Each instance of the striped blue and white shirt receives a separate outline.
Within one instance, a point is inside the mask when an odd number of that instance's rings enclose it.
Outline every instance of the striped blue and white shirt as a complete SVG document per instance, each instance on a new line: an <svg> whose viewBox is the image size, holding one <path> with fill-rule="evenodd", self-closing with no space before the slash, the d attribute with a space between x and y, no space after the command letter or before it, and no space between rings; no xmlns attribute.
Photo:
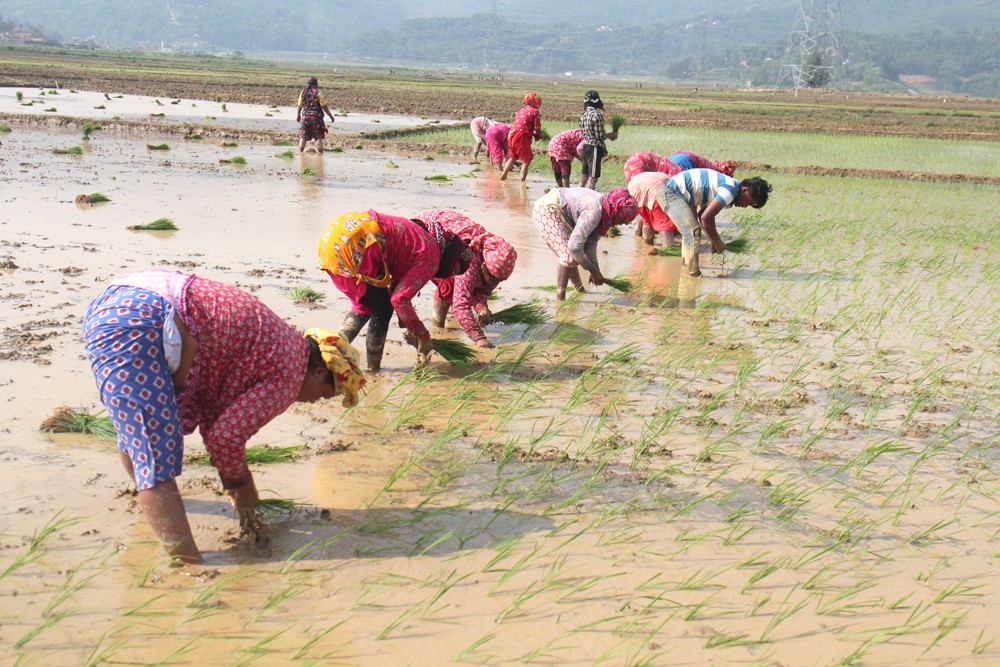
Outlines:
<svg viewBox="0 0 1000 667"><path fill-rule="evenodd" d="M708 204L711 200L715 199L725 208L731 207L739 193L740 187L739 181L722 173L708 169L690 169L681 172L670 178L665 184L692 206L699 208Z"/></svg>

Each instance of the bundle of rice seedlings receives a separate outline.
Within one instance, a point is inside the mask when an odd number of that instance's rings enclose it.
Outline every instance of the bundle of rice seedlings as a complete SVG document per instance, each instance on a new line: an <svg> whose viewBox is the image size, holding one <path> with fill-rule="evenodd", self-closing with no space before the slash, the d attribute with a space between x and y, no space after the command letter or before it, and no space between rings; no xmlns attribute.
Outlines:
<svg viewBox="0 0 1000 667"><path fill-rule="evenodd" d="M281 153L280 153L275 156L283 159L290 159L294 158L294 152L291 150L287 150Z"/></svg>
<svg viewBox="0 0 1000 667"><path fill-rule="evenodd" d="M476 355L474 348L467 344L462 342L449 339L432 339L433 349L446 361L452 364L460 366L466 365L475 359Z"/></svg>
<svg viewBox="0 0 1000 667"><path fill-rule="evenodd" d="M12 130L10 126L4 123L0 123L0 133L10 133Z"/></svg>
<svg viewBox="0 0 1000 667"><path fill-rule="evenodd" d="M85 139L89 138L91 133L97 130L101 130L102 128L100 125L88 122L86 121L82 127L82 134Z"/></svg>
<svg viewBox="0 0 1000 667"><path fill-rule="evenodd" d="M225 103L222 103L221 108L223 112L229 112Z"/></svg>
<svg viewBox="0 0 1000 667"><path fill-rule="evenodd" d="M16 91L15 95L17 100L20 101L23 99L23 92L21 91Z"/></svg>
<svg viewBox="0 0 1000 667"><path fill-rule="evenodd" d="M222 100L222 96L220 95L216 95L215 98L214 98L216 102L221 102Z"/></svg>
<svg viewBox="0 0 1000 667"><path fill-rule="evenodd" d="M48 108L43 111L48 112L53 112L53 113L57 112L57 109L54 107L50 108Z"/></svg>
<svg viewBox="0 0 1000 667"><path fill-rule="evenodd" d="M326 148L325 151L330 152L342 153L344 150L343 146L332 146L334 147Z"/></svg>
<svg viewBox="0 0 1000 667"><path fill-rule="evenodd" d="M275 141L274 145L283 147L292 146L294 145L293 142L286 140Z"/></svg>
<svg viewBox="0 0 1000 667"><path fill-rule="evenodd" d="M605 278L603 283L622 293L630 293L634 288L634 283L630 279L615 277L613 278Z"/></svg>
<svg viewBox="0 0 1000 667"><path fill-rule="evenodd" d="M425 181L443 182L447 182L453 180L449 176L441 174L436 175L423 177Z"/></svg>
<svg viewBox="0 0 1000 667"><path fill-rule="evenodd" d="M106 100L110 100L111 98L109 94L105 92L103 94Z"/></svg>
<svg viewBox="0 0 1000 667"><path fill-rule="evenodd" d="M216 120L216 117L211 115L206 115L204 118L207 120Z"/></svg>
<svg viewBox="0 0 1000 667"><path fill-rule="evenodd" d="M180 104L181 100L179 99L175 99L171 101L172 106L173 105L177 105Z"/></svg>
<svg viewBox="0 0 1000 667"><path fill-rule="evenodd" d="M532 302L517 304L496 312L492 316L492 321L498 322L510 325L517 324L525 324L529 326L533 326L545 323L550 319L546 309L542 306L532 300Z"/></svg>
<svg viewBox="0 0 1000 667"><path fill-rule="evenodd" d="M306 507L306 503L293 500L276 498L272 499L261 499L258 505L259 509L266 515L273 515L290 514Z"/></svg>
<svg viewBox="0 0 1000 667"><path fill-rule="evenodd" d="M85 410L74 410L65 405L55 409L49 417L44 420L40 426L40 430L47 432L66 433L78 433L95 436L103 439L116 440L117 436L114 426L107 414L92 414Z"/></svg>
<svg viewBox="0 0 1000 667"><path fill-rule="evenodd" d="M228 159L220 159L220 164L234 164L245 165L247 162L244 156L235 156Z"/></svg>
<svg viewBox="0 0 1000 667"><path fill-rule="evenodd" d="M540 131L541 137L540 141L547 141L545 142L551 141L552 136L543 126Z"/></svg>
<svg viewBox="0 0 1000 667"><path fill-rule="evenodd" d="M160 144L147 144L146 148L149 150L169 150L169 146L165 142Z"/></svg>
<svg viewBox="0 0 1000 667"><path fill-rule="evenodd" d="M53 154L59 154L82 155L84 150L79 146L75 146L65 149L53 149Z"/></svg>
<svg viewBox="0 0 1000 667"><path fill-rule="evenodd" d="M238 143L234 141L223 141L219 143L220 147L237 147Z"/></svg>
<svg viewBox="0 0 1000 667"><path fill-rule="evenodd" d="M297 303L312 303L318 300L325 298L325 293L316 290L308 286L290 288L288 295L290 299Z"/></svg>
<svg viewBox="0 0 1000 667"><path fill-rule="evenodd" d="M726 250L735 254L739 254L747 252L750 247L750 241L745 235L726 243Z"/></svg>
<svg viewBox="0 0 1000 667"><path fill-rule="evenodd" d="M165 113L159 112L161 113L150 113L149 115L152 117L165 117Z"/></svg>
<svg viewBox="0 0 1000 667"><path fill-rule="evenodd" d="M616 225L609 228L608 233L609 237L618 237L622 235L622 231L620 227Z"/></svg>
<svg viewBox="0 0 1000 667"><path fill-rule="evenodd" d="M91 204L109 202L110 198L104 194L100 192L96 192L89 195L90 201Z"/></svg>
<svg viewBox="0 0 1000 667"><path fill-rule="evenodd" d="M621 114L616 113L611 116L611 124L612 132L617 133L619 129L627 124L627 119Z"/></svg>
<svg viewBox="0 0 1000 667"><path fill-rule="evenodd" d="M102 104L102 105L95 106L94 109L102 110L106 109L105 105Z"/></svg>
<svg viewBox="0 0 1000 667"><path fill-rule="evenodd" d="M661 247L656 249L656 255L660 256L677 257L681 257L681 247L670 246L668 247Z"/></svg>
<svg viewBox="0 0 1000 667"><path fill-rule="evenodd" d="M354 147L355 150L363 150L363 144L356 144Z"/></svg>
<svg viewBox="0 0 1000 667"><path fill-rule="evenodd" d="M301 170L300 174L303 176L315 176L316 174L315 170L310 167L306 167Z"/></svg>
<svg viewBox="0 0 1000 667"><path fill-rule="evenodd" d="M159 106L163 106L163 103L157 98L153 100L155 101L155 103Z"/></svg>
<svg viewBox="0 0 1000 667"><path fill-rule="evenodd" d="M285 447L273 447L266 445L246 447L246 456L248 464L272 464L292 462L296 460L298 451L302 449L303 445L296 445ZM188 454L184 458L185 463L209 465L210 459L207 453L201 454Z"/></svg>
<svg viewBox="0 0 1000 667"><path fill-rule="evenodd" d="M168 231L177 230L178 228L171 218L163 217L143 225L132 225L127 227L126 230L137 231Z"/></svg>
<svg viewBox="0 0 1000 667"><path fill-rule="evenodd" d="M203 139L203 135L196 133L195 134L191 134L188 138L192 140L199 140Z"/></svg>
<svg viewBox="0 0 1000 667"><path fill-rule="evenodd" d="M385 168L391 168L393 169L398 168L398 165L395 163L390 159L391 160L387 160L385 164L384 163Z"/></svg>

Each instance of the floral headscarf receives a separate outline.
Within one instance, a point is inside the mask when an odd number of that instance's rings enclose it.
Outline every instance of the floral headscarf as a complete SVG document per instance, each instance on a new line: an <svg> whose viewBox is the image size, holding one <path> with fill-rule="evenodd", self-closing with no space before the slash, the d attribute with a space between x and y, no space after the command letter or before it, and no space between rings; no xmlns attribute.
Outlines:
<svg viewBox="0 0 1000 667"><path fill-rule="evenodd" d="M622 224L626 224L634 219L638 214L639 209L638 204L634 198L625 187L618 187L601 197L601 203L603 211L602 219L599 229L602 236L606 236L610 227Z"/></svg>
<svg viewBox="0 0 1000 667"><path fill-rule="evenodd" d="M728 161L723 161L718 163L721 172L726 175L732 177L734 174L736 166L735 163Z"/></svg>
<svg viewBox="0 0 1000 667"><path fill-rule="evenodd" d="M331 372L334 378L335 396L343 394L343 407L351 407L357 404L359 397L360 389L366 384L366 378L359 365L360 361L360 356L357 350L349 344L346 338L341 333L319 328L310 328L305 332L305 336L316 341L326 366Z"/></svg>
<svg viewBox="0 0 1000 667"><path fill-rule="evenodd" d="M542 97L535 92L530 92L525 95L524 100L524 104L531 107L535 108L539 108L542 102Z"/></svg>
<svg viewBox="0 0 1000 667"><path fill-rule="evenodd" d="M483 244L482 253L484 264L491 275L501 281L506 280L512 273L517 257L517 253L513 246L503 239L495 236L490 236Z"/></svg>

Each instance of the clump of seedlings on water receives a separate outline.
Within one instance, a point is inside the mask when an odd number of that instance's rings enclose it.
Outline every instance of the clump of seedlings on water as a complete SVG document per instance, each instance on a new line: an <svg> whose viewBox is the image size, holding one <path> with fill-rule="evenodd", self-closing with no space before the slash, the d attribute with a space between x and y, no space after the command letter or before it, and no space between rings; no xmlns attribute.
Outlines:
<svg viewBox="0 0 1000 667"><path fill-rule="evenodd" d="M326 294L308 286L299 286L289 289L288 296L293 302L303 304L312 304L325 298Z"/></svg>
<svg viewBox="0 0 1000 667"><path fill-rule="evenodd" d="M162 217L148 223L128 226L126 229L132 231L174 231L178 229L174 221L168 217Z"/></svg>
<svg viewBox="0 0 1000 667"><path fill-rule="evenodd" d="M44 432L63 433L75 433L94 436L99 438L112 440L118 438L114 426L109 416L101 413L92 413L84 409L74 409L67 406L59 406L42 423L39 428Z"/></svg>
<svg viewBox="0 0 1000 667"><path fill-rule="evenodd" d="M219 159L219 164L226 164L243 165L247 164L246 158L242 156L234 156L230 158Z"/></svg>

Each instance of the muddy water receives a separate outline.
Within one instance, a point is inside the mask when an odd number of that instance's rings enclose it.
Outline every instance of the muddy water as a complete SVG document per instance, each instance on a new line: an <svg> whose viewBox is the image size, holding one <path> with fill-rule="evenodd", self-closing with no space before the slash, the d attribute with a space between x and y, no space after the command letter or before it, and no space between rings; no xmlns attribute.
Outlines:
<svg viewBox="0 0 1000 667"><path fill-rule="evenodd" d="M0 515L0 573L27 553L40 556L0 578L0 635L5 663L80 663L99 658L113 662L387 664L516 663L831 664L857 653L884 665L915 659L951 620L966 614L967 622L932 653L940 662L988 664L998 656L976 633L995 619L992 535L997 531L992 473L978 457L982 493L943 455L901 487L902 471L878 462L855 473L848 464L869 441L863 414L851 411L808 451L756 448L765 423L790 444L805 424L830 416L830 379L814 369L786 387L792 362L760 341L766 327L744 311L757 282L795 278L721 266L704 254L703 280L680 279L678 259L639 255L632 233L600 242L604 272L643 277L656 297L642 302L595 289L557 310L540 286L554 284L554 259L535 233L529 210L547 183L505 183L463 161L387 155L349 148L344 153L277 158L285 148L248 143L234 148L151 135L138 140L97 133L79 157L51 153L80 143L77 135L15 129L0 138L0 260L15 265L0 274L0 394L5 506ZM406 215L433 207L459 209L516 244L518 271L500 288L494 310L536 296L550 305L553 323L531 330L490 326L494 364L460 372L438 361L428 374L407 376L416 356L393 329L384 366L359 408L346 414L338 402L294 407L257 434L250 444L306 444L302 461L254 470L263 497L299 500L303 509L270 518L271 546L261 551L240 540L211 468L188 464L180 480L196 537L208 560L205 567L169 569L129 493L112 445L88 437L40 434L36 427L57 404L94 407L98 399L76 333L84 306L110 275L151 266L180 267L251 290L295 326L338 326L348 305L314 267L318 233L338 213L369 208ZM741 366L755 362L763 369L736 404L714 413L711 403L733 390ZM989 442L990 418L974 412L963 415L967 441ZM314 309L292 304L285 292L306 284L327 294ZM755 412L750 434L723 431L719 422L747 409ZM124 228L165 216L176 220L177 232L139 233ZM798 401L786 426L762 399ZM34 550L29 543L47 522L73 518ZM99 191L112 197L109 204L77 207L74 196ZM886 433L904 420L900 410L887 412ZM419 313L430 313L430 289L416 301ZM943 523L947 538L918 537ZM236 154L247 158L245 167L218 163ZM632 448L642 441L648 449L630 466ZM456 177L445 184L423 180L438 173ZM957 409L941 400L940 422ZM621 362L602 363L628 343ZM918 450L928 439L902 438ZM676 423L659 419L677 408ZM165 141L169 152L146 149ZM202 451L197 435L186 446Z"/></svg>

